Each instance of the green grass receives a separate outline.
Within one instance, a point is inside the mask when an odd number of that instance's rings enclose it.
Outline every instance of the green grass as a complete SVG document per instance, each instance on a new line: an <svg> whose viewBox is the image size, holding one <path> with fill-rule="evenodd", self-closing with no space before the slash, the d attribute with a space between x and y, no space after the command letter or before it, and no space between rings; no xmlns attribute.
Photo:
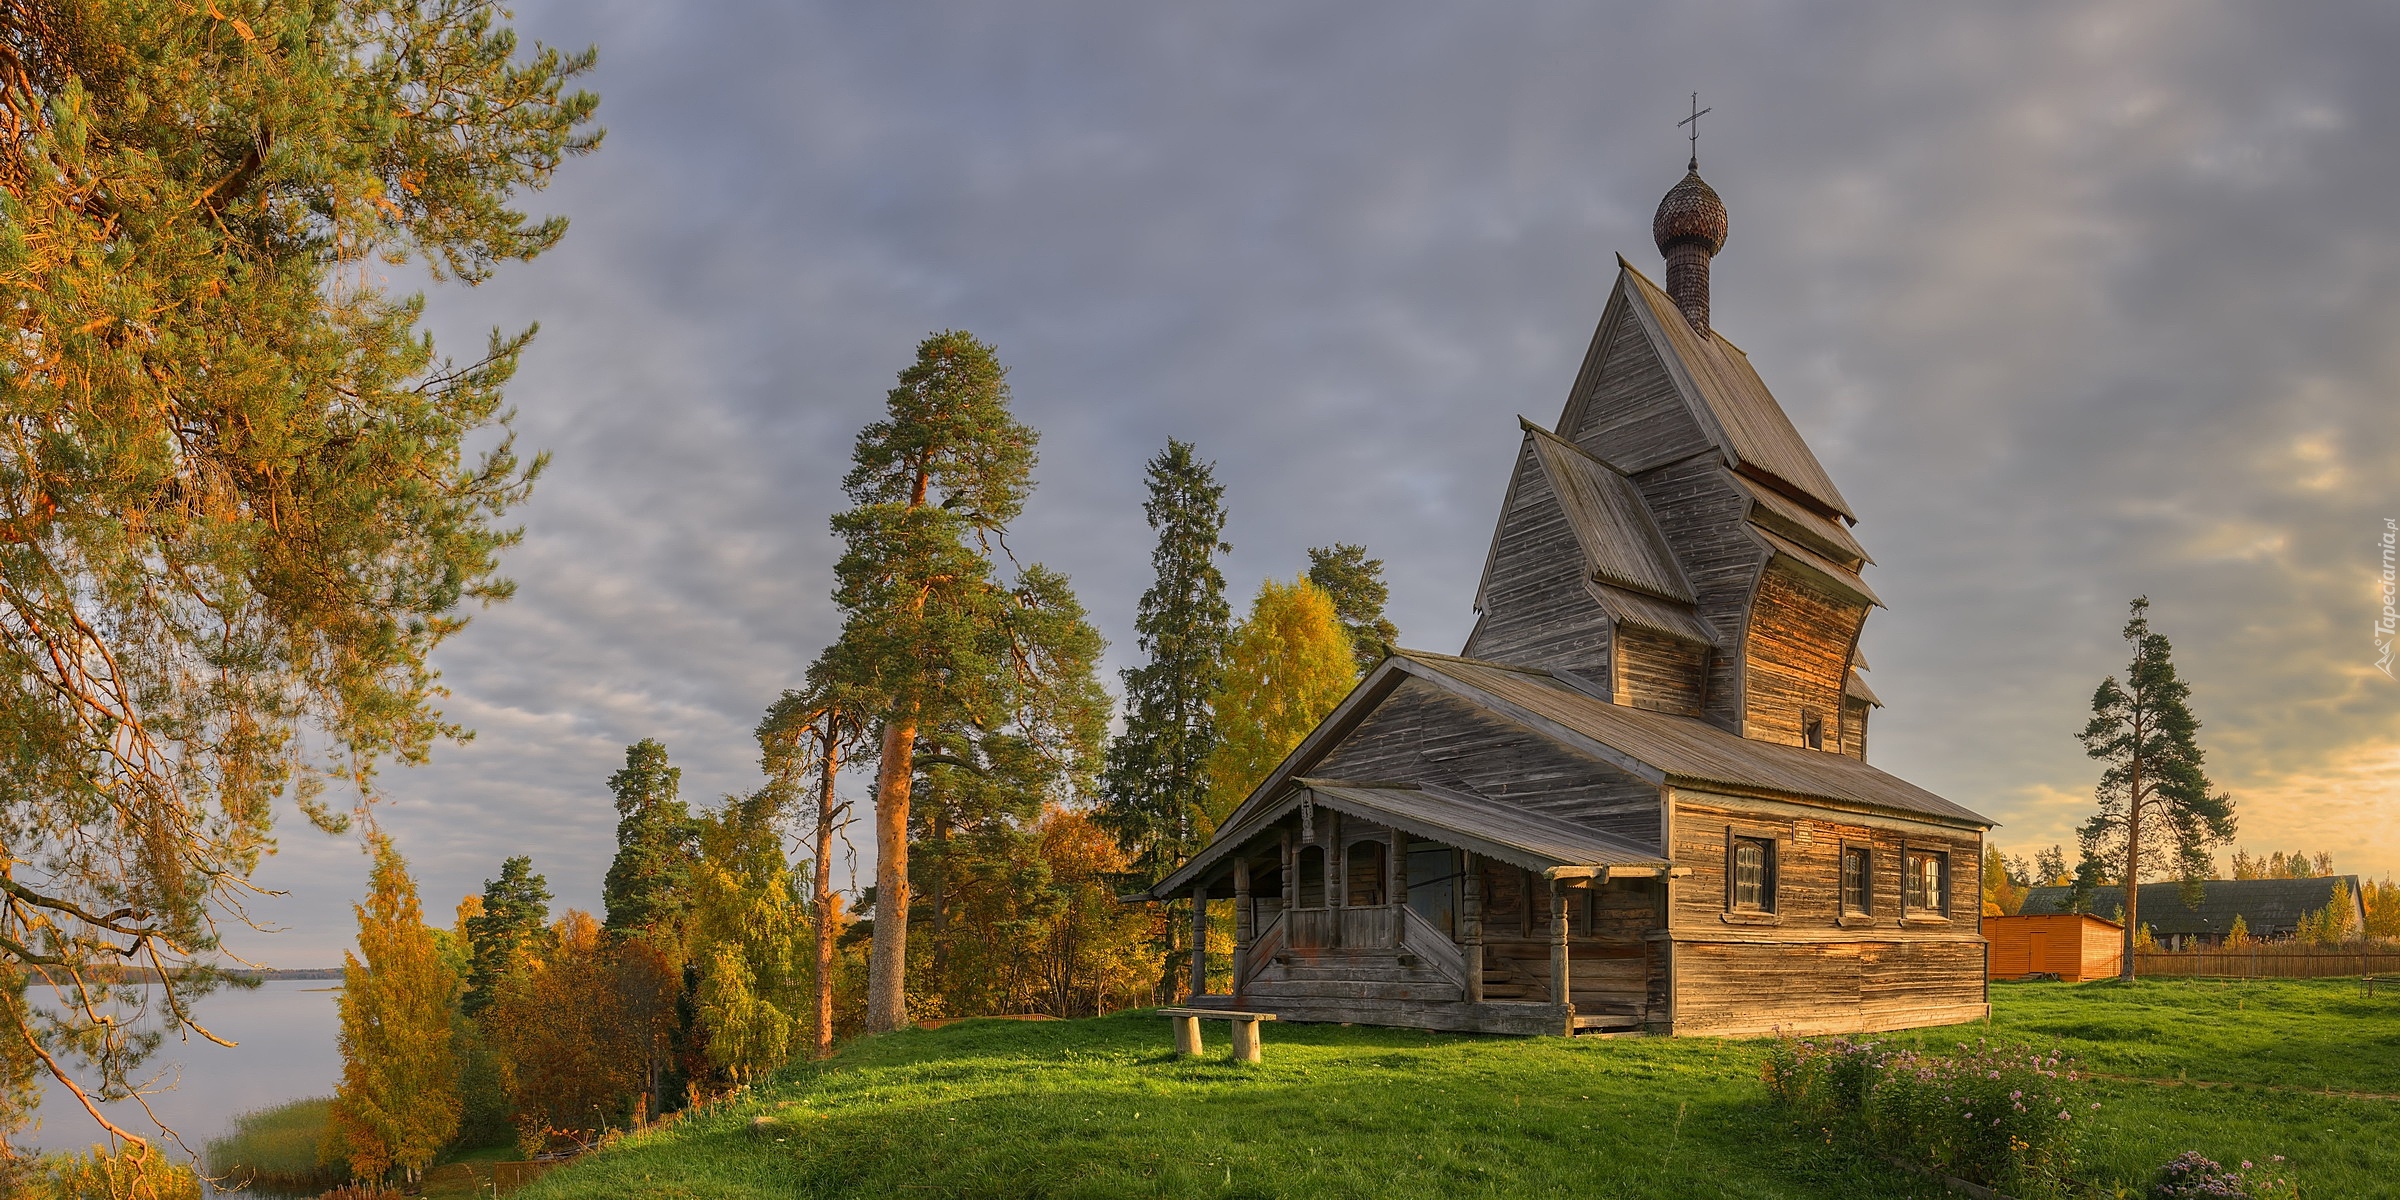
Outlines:
<svg viewBox="0 0 2400 1200"><path fill-rule="evenodd" d="M248 1182L252 1193L269 1195L298 1194L313 1195L345 1180L348 1172L318 1164L317 1151L330 1114L331 1098L313 1096L234 1117L232 1132L208 1143L204 1157L210 1175Z"/></svg>
<svg viewBox="0 0 2400 1200"><path fill-rule="evenodd" d="M1499 1197L1568 1196L1889 1197L1948 1194L1865 1153L1796 1131L1765 1103L1758 1078L1764 1043L1692 1039L1509 1039L1304 1025L1268 1026L1265 1064L1174 1060L1164 1020L1143 1013L1067 1023L972 1022L857 1041L828 1065L795 1069L753 1093L559 1171L520 1194L529 1200L630 1195L666 1197ZM2234 1090L2102 1082L2089 1172L2104 1194L2138 1194L2160 1162L2187 1148L2229 1161L2284 1153L2308 1196L2400 1196L2400 1104L2262 1087L2400 1093L2400 998L2360 1001L2350 983L2277 981L2246 984L2016 985L1995 988L1992 1036L2063 1046L2104 1073L2236 1082ZM1978 1025L1900 1035L1938 1045L1987 1033Z"/></svg>

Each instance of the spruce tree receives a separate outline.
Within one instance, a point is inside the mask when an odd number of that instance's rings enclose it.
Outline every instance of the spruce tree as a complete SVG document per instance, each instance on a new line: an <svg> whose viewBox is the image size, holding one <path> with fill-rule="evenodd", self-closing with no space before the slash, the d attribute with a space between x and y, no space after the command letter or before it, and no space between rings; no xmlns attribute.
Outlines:
<svg viewBox="0 0 2400 1200"><path fill-rule="evenodd" d="M836 568L836 598L846 617L835 657L856 694L873 697L881 729L875 804L876 873L866 1026L876 1032L907 1025L906 970L910 904L910 807L920 733L966 723L990 730L1013 724L1073 771L1080 745L1095 745L1105 724L1106 697L1090 674L1101 647L1063 577L1035 563L1003 582L994 559L1006 529L1030 493L1036 434L1011 416L1005 372L991 348L961 331L931 334L887 396L886 416L861 430L844 486L853 506L831 520L846 546Z"/></svg>
<svg viewBox="0 0 2400 1200"><path fill-rule="evenodd" d="M2112 674L2095 691L2092 717L2080 737L2089 756L2107 764L2096 791L2098 810L2081 831L2082 856L2075 885L2076 908L2087 908L2092 892L2109 877L2123 889L2127 944L2121 974L2127 981L2135 977L2134 940L2139 929L2138 892L2147 859L2169 857L2192 899L2214 864L2210 847L2230 841L2235 829L2233 802L2207 779L2196 737L2201 724L2189 708L2189 687L2176 676L2169 639L2149 628L2147 596L2135 599L2122 635L2135 651L2122 683Z"/></svg>
<svg viewBox="0 0 2400 1200"><path fill-rule="evenodd" d="M552 898L543 876L532 872L530 857L519 855L505 859L499 879L487 880L478 911L463 921L471 967L461 1007L470 1016L481 1013L497 996L500 987L541 944L548 922L548 905Z"/></svg>
<svg viewBox="0 0 2400 1200"><path fill-rule="evenodd" d="M497 335L458 362L437 353L420 297L388 285L405 261L471 284L556 245L567 223L520 211L566 159L596 147L595 97L573 87L594 56L521 43L498 0L179 3L51 0L7 6L0 88L0 305L10 324L0 362L0 703L11 898L0 918L0 979L33 979L52 994L30 1005L0 1004L9 1047L68 1046L94 1073L54 1072L63 1095L124 1094L159 1028L109 1004L102 965L137 965L178 981L151 993L171 1034L187 1029L222 927L258 896L248 877L273 844L272 819L288 796L319 826L343 823L322 792L390 761L416 762L463 729L442 714L431 655L481 605L511 594L497 559L518 538L504 515L526 497L540 460L518 456L502 394L530 334Z"/></svg>
<svg viewBox="0 0 2400 1200"><path fill-rule="evenodd" d="M397 1166L412 1185L458 1130L462 1108L450 1010L459 985L423 921L415 885L388 837L375 837L369 896L354 909L358 922L358 954L346 954L338 1039L344 1070L329 1118L354 1175L375 1181Z"/></svg>
<svg viewBox="0 0 2400 1200"><path fill-rule="evenodd" d="M1358 674L1362 677L1385 657L1399 633L1383 612L1390 592L1382 576L1384 560L1367 558L1364 546L1339 542L1335 546L1310 548L1308 579L1330 596L1338 617L1351 640Z"/></svg>
<svg viewBox="0 0 2400 1200"><path fill-rule="evenodd" d="M1231 613L1218 560L1231 549L1221 536L1226 520L1222 486L1214 481L1213 464L1200 461L1189 444L1174 440L1148 464L1147 520L1158 537L1153 553L1154 582L1140 599L1135 622L1140 650L1148 655L1148 663L1122 672L1126 701L1125 728L1110 746L1098 818L1127 850L1133 872L1154 880L1175 868L1195 850L1207 789L1205 765L1217 739L1210 701L1220 678L1220 658L1230 633Z"/></svg>
<svg viewBox="0 0 2400 1200"><path fill-rule="evenodd" d="M612 933L638 933L671 940L688 905L698 827L685 804L678 796L680 770L671 766L665 746L652 738L626 747L626 765L608 780L618 818L617 851L603 881L604 929Z"/></svg>

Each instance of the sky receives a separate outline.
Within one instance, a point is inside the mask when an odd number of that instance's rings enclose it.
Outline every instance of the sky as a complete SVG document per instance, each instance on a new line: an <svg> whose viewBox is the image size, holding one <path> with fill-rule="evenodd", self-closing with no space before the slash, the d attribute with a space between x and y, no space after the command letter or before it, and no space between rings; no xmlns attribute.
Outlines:
<svg viewBox="0 0 2400 1200"><path fill-rule="evenodd" d="M2400 873L2400 685L2376 668L2383 534L2400 503L2400 75L2400 9L2378 4L1442 3L659 3L541 0L515 8L525 39L598 51L605 143L526 205L573 221L559 248L476 289L431 288L431 325L445 348L471 355L491 327L542 326L509 393L522 443L553 453L505 566L520 590L439 650L450 713L477 735L379 779L379 821L413 863L433 918L527 852L564 905L595 908L614 833L606 779L637 738L665 741L697 806L759 782L751 728L836 632L828 526L852 440L929 331L972 330L1009 364L1017 413L1042 432L1038 490L1009 538L1018 555L1067 572L1111 646L1107 678L1134 662L1132 611L1149 575L1142 464L1171 437L1195 442L1227 488L1233 598L1304 569L1308 546L1360 541L1385 562L1403 646L1455 653L1519 436L1516 416L1555 422L1622 255L1657 276L1649 216L1683 169L1689 94L1701 93L1701 169L1728 204L1732 234L1714 266L1714 324L1746 351L1855 508L1884 609L1868 620L1873 763L1997 819L1994 842L2018 853L2073 839L2097 775L2076 739L2096 684L2124 666L2126 602L2145 594L2191 688L2212 775L2237 801L2243 847L2332 852L2340 870ZM367 865L356 844L287 820L259 882L282 890L230 944L272 966L338 963Z"/></svg>

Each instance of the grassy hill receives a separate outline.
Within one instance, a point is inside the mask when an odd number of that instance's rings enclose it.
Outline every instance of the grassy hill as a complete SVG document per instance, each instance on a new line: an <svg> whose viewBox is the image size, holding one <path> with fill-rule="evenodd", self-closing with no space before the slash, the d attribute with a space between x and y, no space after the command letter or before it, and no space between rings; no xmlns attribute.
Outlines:
<svg viewBox="0 0 2400 1200"><path fill-rule="evenodd" d="M1764 1103L1758 1075L1765 1044L1704 1039L1508 1039L1363 1028L1269 1025L1263 1065L1173 1059L1164 1019L1135 1013L1066 1023L973 1022L861 1040L827 1064L802 1068L669 1128L632 1137L519 1193L528 1200L573 1197L1494 1197L1568 1196L1888 1197L1948 1195L1880 1160L1791 1127ZM2101 1109L2088 1172L2110 1194L2138 1195L2160 1162L2192 1148L2229 1163L2282 1153L2308 1196L2400 1196L2400 1093L2400 995L2361 998L2354 982L2261 982L1995 986L1991 1037L2063 1047L2095 1071L2131 1078L2094 1084ZM1988 1034L1977 1025L1899 1035L1935 1047ZM2136 1081L2223 1081L2224 1088Z"/></svg>

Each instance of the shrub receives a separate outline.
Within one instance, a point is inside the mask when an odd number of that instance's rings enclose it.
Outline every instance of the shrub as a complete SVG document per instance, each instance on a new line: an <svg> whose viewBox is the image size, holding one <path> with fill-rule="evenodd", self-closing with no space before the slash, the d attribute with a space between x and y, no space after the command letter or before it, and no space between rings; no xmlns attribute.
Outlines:
<svg viewBox="0 0 2400 1200"><path fill-rule="evenodd" d="M1795 1117L1832 1135L1838 1133L1942 1171L1986 1185L2045 1191L2063 1186L2094 1103L2084 1100L2080 1074L2070 1060L2023 1047L1961 1044L1953 1055L1932 1054L1847 1038L1785 1039L1772 1050L1762 1073L1771 1097Z"/></svg>
<svg viewBox="0 0 2400 1200"><path fill-rule="evenodd" d="M203 1156L209 1173L233 1186L245 1188L255 1193L312 1195L347 1181L349 1174L345 1164L325 1162L321 1150L329 1124L331 1098L314 1096L235 1116L230 1132L209 1142Z"/></svg>
<svg viewBox="0 0 2400 1200"><path fill-rule="evenodd" d="M2250 1161L2243 1161L2238 1171L2228 1169L2194 1151L2187 1151L2166 1164L2152 1193L2158 1200L2297 1200L2297 1186L2289 1179L2258 1167ZM2275 1156L2270 1162L2281 1163L2283 1157Z"/></svg>
<svg viewBox="0 0 2400 1200"><path fill-rule="evenodd" d="M169 1160L164 1148L154 1144L137 1149L128 1144L113 1152L96 1144L87 1154L46 1156L42 1161L41 1190L31 1194L63 1200L201 1200L200 1178L190 1169Z"/></svg>

